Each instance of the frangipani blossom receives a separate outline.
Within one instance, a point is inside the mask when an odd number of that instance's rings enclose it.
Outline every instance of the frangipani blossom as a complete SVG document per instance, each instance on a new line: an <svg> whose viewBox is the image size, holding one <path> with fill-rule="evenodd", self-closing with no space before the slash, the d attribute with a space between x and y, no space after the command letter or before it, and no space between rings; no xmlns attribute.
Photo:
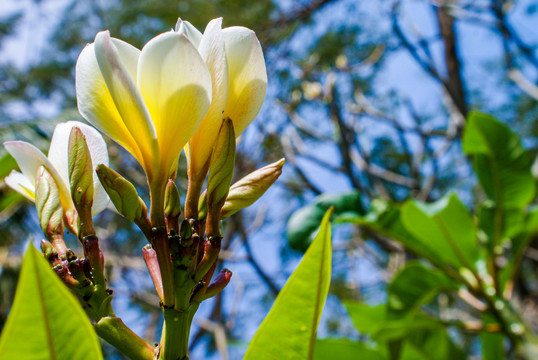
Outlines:
<svg viewBox="0 0 538 360"><path fill-rule="evenodd" d="M80 55L76 67L76 90L79 110L84 117L97 128L120 144L136 158L146 171L151 189L166 183L167 178L175 173L180 152L195 131L209 107L212 93L210 75L206 65L195 48L185 35L175 31L167 32L159 35L148 42L141 51L127 43L117 39L111 38L108 31L97 33L94 43L87 45Z"/></svg>
<svg viewBox="0 0 538 360"><path fill-rule="evenodd" d="M68 150L70 134L73 127L78 127L84 135L89 149L93 167L102 164L108 165L109 160L106 144L100 133L88 125L75 121L69 121L57 125L54 131L47 157L32 144L22 141L9 141L4 143L5 148L16 160L22 172L13 171L5 179L6 184L30 200L35 202L35 183L38 170L42 165L51 174L58 188L61 203L65 213L69 220L73 220L75 209L70 192L68 166ZM101 185L96 173L94 171L93 178L94 193L92 211L94 215L104 210L108 203L108 197Z"/></svg>
<svg viewBox="0 0 538 360"><path fill-rule="evenodd" d="M212 99L210 108L197 130L189 142L188 153L189 166L193 176L201 175L208 161L223 119L228 118L232 119L236 137L242 133L258 113L263 103L267 86L267 76L264 58L261 46L255 34L252 30L242 27L231 27L222 29L222 17L209 22L203 34L188 22L180 19L176 26L176 30L188 36L204 60L211 74L212 84Z"/></svg>

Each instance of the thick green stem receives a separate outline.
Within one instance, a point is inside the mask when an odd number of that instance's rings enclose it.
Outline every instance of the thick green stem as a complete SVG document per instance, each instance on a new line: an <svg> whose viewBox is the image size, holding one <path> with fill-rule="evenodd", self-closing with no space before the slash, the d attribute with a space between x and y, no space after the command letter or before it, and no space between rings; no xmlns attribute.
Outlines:
<svg viewBox="0 0 538 360"><path fill-rule="evenodd" d="M160 359L169 360L188 360L188 343L192 318L190 314L190 309L183 311L179 311L172 309L163 309L164 319L165 319L163 333L164 342L161 342L161 354Z"/></svg>
<svg viewBox="0 0 538 360"><path fill-rule="evenodd" d="M96 324L94 326L96 333L103 339L112 345L130 359L135 360L153 360L154 348L133 332L126 326L120 318L114 317L104 317Z"/></svg>

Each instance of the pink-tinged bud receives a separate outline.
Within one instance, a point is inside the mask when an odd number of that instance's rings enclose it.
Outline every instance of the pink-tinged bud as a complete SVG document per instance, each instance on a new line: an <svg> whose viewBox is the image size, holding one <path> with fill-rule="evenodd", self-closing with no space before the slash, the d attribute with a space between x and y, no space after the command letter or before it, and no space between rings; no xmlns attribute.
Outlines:
<svg viewBox="0 0 538 360"><path fill-rule="evenodd" d="M238 211L251 205L265 193L274 182L278 179L282 172L282 168L285 162L285 158L261 168L247 175L235 183L230 187L229 192L220 214L222 219L232 215Z"/></svg>
<svg viewBox="0 0 538 360"><path fill-rule="evenodd" d="M156 253L152 246L148 244L148 245L144 246L142 250L143 254L144 261L145 261L151 277L153 281L156 291L162 302L164 296L163 293L163 288L161 274L158 262Z"/></svg>
<svg viewBox="0 0 538 360"><path fill-rule="evenodd" d="M46 170L42 165L38 170L36 179L35 202L38 215L41 227L44 233L50 241L55 234L63 234L63 210L60 199L59 191L57 185L49 171Z"/></svg>
<svg viewBox="0 0 538 360"><path fill-rule="evenodd" d="M68 147L68 170L70 187L72 200L79 215L79 237L81 238L94 233L92 217L92 210L94 190L93 183L93 167L90 152L87 145L85 137L80 128L75 126L71 130Z"/></svg>
<svg viewBox="0 0 538 360"><path fill-rule="evenodd" d="M235 136L233 124L231 120L227 117L222 124L210 160L209 173L207 189L208 217L206 225L206 232L208 236L215 236L219 235L218 226L218 222L220 219L220 211L227 197L233 175L235 160Z"/></svg>
<svg viewBox="0 0 538 360"><path fill-rule="evenodd" d="M214 296L221 292L228 284L230 281L232 276L232 272L227 269L223 269L209 286L206 291L204 296L204 300Z"/></svg>
<svg viewBox="0 0 538 360"><path fill-rule="evenodd" d="M195 282L199 282L208 272L217 260L221 246L222 238L219 234L219 236L211 236L205 241L204 246L204 252L202 258L198 264L195 271L194 280Z"/></svg>

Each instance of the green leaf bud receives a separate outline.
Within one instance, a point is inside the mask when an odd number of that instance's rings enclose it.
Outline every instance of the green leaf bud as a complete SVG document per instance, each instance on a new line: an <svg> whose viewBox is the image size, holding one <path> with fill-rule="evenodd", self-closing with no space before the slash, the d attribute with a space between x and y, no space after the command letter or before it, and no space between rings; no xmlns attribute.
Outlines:
<svg viewBox="0 0 538 360"><path fill-rule="evenodd" d="M97 167L96 172L103 187L107 193L118 212L132 222L137 222L143 219L147 218L147 208L143 200L139 197L134 185L113 170L102 164Z"/></svg>

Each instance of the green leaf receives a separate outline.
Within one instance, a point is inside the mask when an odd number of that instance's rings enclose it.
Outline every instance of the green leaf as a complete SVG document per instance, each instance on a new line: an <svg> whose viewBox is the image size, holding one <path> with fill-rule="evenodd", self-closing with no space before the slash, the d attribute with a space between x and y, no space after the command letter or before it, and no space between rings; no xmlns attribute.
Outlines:
<svg viewBox="0 0 538 360"><path fill-rule="evenodd" d="M397 317L403 316L410 311L416 309L421 305L427 303L442 290L456 290L458 285L441 271L434 269L428 268L418 262L410 261L406 265L393 279L388 287L388 303L390 314Z"/></svg>
<svg viewBox="0 0 538 360"><path fill-rule="evenodd" d="M341 360L384 360L385 356L378 351L370 348L359 342L355 342L345 339L318 339L315 346L314 359L317 360L336 359Z"/></svg>
<svg viewBox="0 0 538 360"><path fill-rule="evenodd" d="M403 225L401 221L401 213L400 204L389 202L383 199L373 199L371 205L371 210L364 216L344 219L343 221L353 223L358 225L365 229L372 231L399 242L411 251L417 255L425 257L431 260L437 259L437 254L433 251L423 246L421 241L415 238Z"/></svg>
<svg viewBox="0 0 538 360"><path fill-rule="evenodd" d="M413 354L413 358L418 358L415 356L420 355L422 359L427 360L433 359L442 360L465 359L466 357L462 350L458 347L457 347L449 336L445 328L441 328L437 330L427 329L422 329L410 332L408 336L404 347L401 358L406 359L408 355ZM408 351L412 349L415 351L406 352L406 347Z"/></svg>
<svg viewBox="0 0 538 360"><path fill-rule="evenodd" d="M413 200L407 201L403 206L401 212L401 219L405 228L421 242L423 246L437 255L438 259L457 268L463 267L473 269L480 253L477 240L477 230L471 214L454 193L450 194L434 203L428 204Z"/></svg>
<svg viewBox="0 0 538 360"><path fill-rule="evenodd" d="M339 194L323 194L317 197L312 204L304 207L298 210L290 217L287 227L287 237L290 245L293 249L304 252L308 247L319 228L319 225L325 213L330 207L334 207L333 216L333 220L337 222L342 219L354 217L364 213L361 203L360 194L356 192Z"/></svg>
<svg viewBox="0 0 538 360"><path fill-rule="evenodd" d="M506 353L504 345L505 337L503 333L498 332L494 332L480 331L480 337L482 348L482 355L484 360L504 360ZM489 315L485 313L482 317L482 321L484 325L496 323L496 319Z"/></svg>
<svg viewBox="0 0 538 360"><path fill-rule="evenodd" d="M274 359L277 353L279 359L312 359L317 329L324 303L328 293L331 274L331 252L330 217L333 209L329 209L322 220L319 232L306 252L300 264L290 277L277 297L273 306L254 336L243 359Z"/></svg>
<svg viewBox="0 0 538 360"><path fill-rule="evenodd" d="M514 238L523 230L525 213L523 209L516 208L508 209L501 209L489 200L479 205L477 213L479 221L479 226L484 232L487 235L490 252L493 252L494 247L497 245L502 245L505 240Z"/></svg>
<svg viewBox="0 0 538 360"><path fill-rule="evenodd" d="M14 302L9 316L0 339L0 352L3 360L23 360L27 359L38 360L77 360L81 359L98 360L103 359L97 337L87 317L79 303L50 268L48 264L42 256L33 246L29 246L23 261L22 267Z"/></svg>
<svg viewBox="0 0 538 360"><path fill-rule="evenodd" d="M419 313L417 313L400 320L393 320L380 323L377 328L372 334L372 340L379 342L385 342L402 339L409 335L421 330L425 330L429 332L436 330L443 329L443 325L436 321Z"/></svg>
<svg viewBox="0 0 538 360"><path fill-rule="evenodd" d="M349 301L345 301L344 303L355 328L362 334L371 334L377 329L379 324L385 320L387 316L387 308L385 304L375 305L369 305L357 302Z"/></svg>
<svg viewBox="0 0 538 360"><path fill-rule="evenodd" d="M528 204L535 198L535 181L531 172L531 159L529 155L521 145L516 135L510 130L508 126L500 122L493 117L479 112L472 112L468 117L462 142L464 154L473 156L473 165L483 189L489 198L501 208L521 208Z"/></svg>
<svg viewBox="0 0 538 360"><path fill-rule="evenodd" d="M511 247L505 267L500 268L499 275L499 281L502 290L508 282L513 279L520 267L521 260L525 251L538 232L538 205L530 205L521 220L521 224L516 226L522 229L518 235L511 238Z"/></svg>
<svg viewBox="0 0 538 360"><path fill-rule="evenodd" d="M17 170L18 166L16 161L10 154L6 152L3 156L0 157L0 179L2 179L8 175L13 170Z"/></svg>

